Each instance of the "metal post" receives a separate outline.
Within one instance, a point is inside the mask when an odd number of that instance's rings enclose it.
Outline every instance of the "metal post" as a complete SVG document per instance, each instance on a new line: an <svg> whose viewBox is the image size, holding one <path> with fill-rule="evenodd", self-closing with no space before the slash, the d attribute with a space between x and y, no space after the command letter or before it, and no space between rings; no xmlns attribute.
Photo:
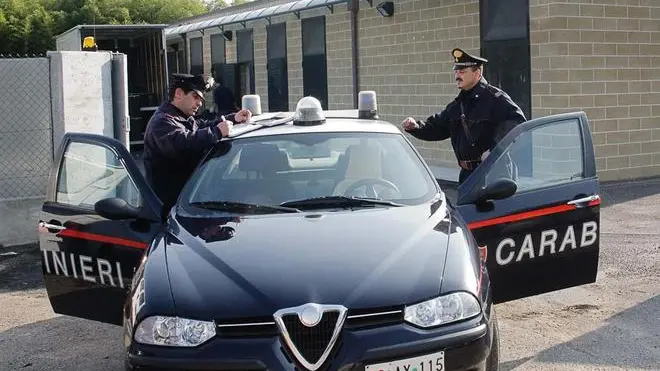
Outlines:
<svg viewBox="0 0 660 371"><path fill-rule="evenodd" d="M352 64L353 90L353 100L354 108L358 109L358 97L360 88L359 69L359 43L358 45L359 35L358 15L359 9L359 0L349 0L349 7L351 15L351 30L352 52Z"/></svg>
<svg viewBox="0 0 660 371"><path fill-rule="evenodd" d="M161 29L160 34L161 35L162 49L163 57L162 55L163 67L162 76L164 89L163 94L161 101L168 99L169 89L169 77L170 75L169 70L170 66L168 64L167 38L164 29ZM175 53L176 61L178 65L178 53Z"/></svg>

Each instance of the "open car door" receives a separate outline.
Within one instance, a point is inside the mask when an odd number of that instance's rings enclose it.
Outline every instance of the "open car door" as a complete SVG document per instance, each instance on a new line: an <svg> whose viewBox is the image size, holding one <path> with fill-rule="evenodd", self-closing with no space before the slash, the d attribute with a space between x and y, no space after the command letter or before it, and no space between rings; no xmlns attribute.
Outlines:
<svg viewBox="0 0 660 371"><path fill-rule="evenodd" d="M515 127L458 189L456 205L471 230L485 257L493 292L493 301L497 303L589 283L596 281L599 253L600 200L593 145L586 115L582 112L549 116L532 120Z"/></svg>
<svg viewBox="0 0 660 371"><path fill-rule="evenodd" d="M39 239L45 284L53 310L57 313L121 325L123 306L131 285L132 276L147 248L149 242L161 225L161 203L147 184L129 153L121 143L111 138L89 134L67 133L63 138L51 171L48 188L39 221Z"/></svg>

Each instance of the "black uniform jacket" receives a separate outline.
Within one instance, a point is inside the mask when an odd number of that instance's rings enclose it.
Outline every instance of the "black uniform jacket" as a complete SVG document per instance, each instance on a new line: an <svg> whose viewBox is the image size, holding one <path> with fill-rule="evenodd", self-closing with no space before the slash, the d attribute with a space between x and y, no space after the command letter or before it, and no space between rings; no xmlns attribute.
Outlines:
<svg viewBox="0 0 660 371"><path fill-rule="evenodd" d="M526 121L524 114L517 104L502 90L490 84L483 77L471 90L461 91L454 101L448 104L444 110L418 122L419 128L407 131L418 139L430 141L451 138L452 145L457 159L467 161L477 161L485 151L492 149L500 139L506 135L511 129L520 123ZM461 115L463 111L465 115L465 126L462 122Z"/></svg>
<svg viewBox="0 0 660 371"><path fill-rule="evenodd" d="M144 162L146 177L150 185L161 200L168 208L175 203L179 193L205 153L223 136L217 126L218 120L205 121L188 116L169 102L165 102L157 109L147 125L145 132L144 153ZM234 115L226 115L226 120L234 121Z"/></svg>

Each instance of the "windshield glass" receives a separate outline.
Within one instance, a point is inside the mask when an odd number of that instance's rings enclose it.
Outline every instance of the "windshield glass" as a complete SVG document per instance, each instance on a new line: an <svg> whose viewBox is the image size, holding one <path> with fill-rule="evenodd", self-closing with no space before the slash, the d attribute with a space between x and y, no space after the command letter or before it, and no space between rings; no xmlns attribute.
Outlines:
<svg viewBox="0 0 660 371"><path fill-rule="evenodd" d="M184 210L199 213L201 204L220 201L261 205L279 205L291 201L340 196L385 200L405 205L413 205L428 201L438 192L438 186L408 142L400 134L374 133L300 133L249 138L241 138L219 144L191 178L182 192L180 205Z"/></svg>

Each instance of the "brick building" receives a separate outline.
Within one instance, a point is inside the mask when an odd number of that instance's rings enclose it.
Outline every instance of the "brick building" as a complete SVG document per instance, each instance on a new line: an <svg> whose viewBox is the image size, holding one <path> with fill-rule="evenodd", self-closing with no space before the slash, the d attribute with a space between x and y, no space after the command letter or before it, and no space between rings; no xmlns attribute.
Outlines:
<svg viewBox="0 0 660 371"><path fill-rule="evenodd" d="M506 90L531 118L569 111L584 110L589 117L596 151L598 169L602 180L626 179L660 175L660 0L378 0L257 0L250 3L183 20L166 28L169 71L219 73L239 94L254 93L261 95L263 110L293 110L298 99L307 94L315 95L330 109L354 108L358 90L376 90L381 117L396 124L409 115L421 118L440 110L456 96L450 50L459 47L489 59L485 74L489 82ZM430 164L456 167L449 144L412 140Z"/></svg>

